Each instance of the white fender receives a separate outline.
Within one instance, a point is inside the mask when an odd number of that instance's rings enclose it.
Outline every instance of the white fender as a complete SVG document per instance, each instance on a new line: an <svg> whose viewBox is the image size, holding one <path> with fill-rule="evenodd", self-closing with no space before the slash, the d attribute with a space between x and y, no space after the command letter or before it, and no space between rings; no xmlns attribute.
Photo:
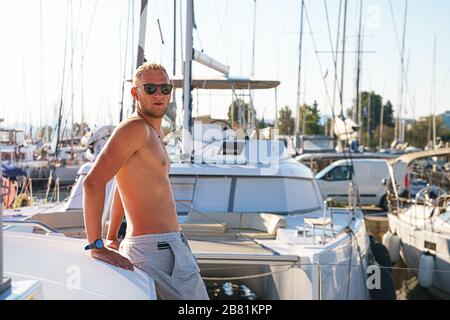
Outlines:
<svg viewBox="0 0 450 320"><path fill-rule="evenodd" d="M433 275L435 267L435 260L434 256L427 253L422 253L420 260L418 277L420 286L425 287L423 288L428 288L432 285L433 279Z"/></svg>
<svg viewBox="0 0 450 320"><path fill-rule="evenodd" d="M383 244L388 250L391 260L392 263L396 263L400 258L400 249L401 241L399 237L395 234L393 234L389 231L383 235L382 242Z"/></svg>

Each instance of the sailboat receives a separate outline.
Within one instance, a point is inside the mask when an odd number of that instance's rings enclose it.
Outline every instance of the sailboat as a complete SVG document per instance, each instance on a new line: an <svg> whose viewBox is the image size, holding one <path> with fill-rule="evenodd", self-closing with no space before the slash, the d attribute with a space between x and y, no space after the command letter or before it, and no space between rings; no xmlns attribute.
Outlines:
<svg viewBox="0 0 450 320"><path fill-rule="evenodd" d="M402 156L393 161L390 188L391 195L390 200L390 209L388 214L389 230L383 237L383 243L388 249L393 263L397 262L401 257L408 266L417 275L419 283L423 288L427 288L433 293L445 299L450 298L450 257L448 247L450 240L450 211L449 202L450 182L448 174L448 160L450 156L450 149L446 148L429 151L418 152Z"/></svg>

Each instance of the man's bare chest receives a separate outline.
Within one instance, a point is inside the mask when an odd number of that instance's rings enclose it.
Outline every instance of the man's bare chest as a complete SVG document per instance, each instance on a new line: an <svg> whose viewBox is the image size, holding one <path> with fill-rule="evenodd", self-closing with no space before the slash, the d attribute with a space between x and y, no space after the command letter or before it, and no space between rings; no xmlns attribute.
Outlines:
<svg viewBox="0 0 450 320"><path fill-rule="evenodd" d="M134 154L135 161L141 164L143 168L151 168L158 171L162 170L164 171L168 171L170 165L170 161L167 153L164 146L161 141L157 138L152 137L145 145Z"/></svg>

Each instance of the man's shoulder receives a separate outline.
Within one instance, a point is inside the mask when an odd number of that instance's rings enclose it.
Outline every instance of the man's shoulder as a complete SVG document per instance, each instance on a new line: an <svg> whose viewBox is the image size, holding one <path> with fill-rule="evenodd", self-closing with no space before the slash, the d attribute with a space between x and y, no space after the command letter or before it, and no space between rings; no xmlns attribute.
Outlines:
<svg viewBox="0 0 450 320"><path fill-rule="evenodd" d="M135 141L135 142L147 140L148 136L148 130L147 126L145 122L142 118L136 117L131 117L122 121L115 129L112 138L116 140L126 141L130 142Z"/></svg>
<svg viewBox="0 0 450 320"><path fill-rule="evenodd" d="M119 124L116 128L116 130L125 131L139 131L146 132L147 126L144 120L141 118L137 116L130 116L129 118L125 119L121 122Z"/></svg>

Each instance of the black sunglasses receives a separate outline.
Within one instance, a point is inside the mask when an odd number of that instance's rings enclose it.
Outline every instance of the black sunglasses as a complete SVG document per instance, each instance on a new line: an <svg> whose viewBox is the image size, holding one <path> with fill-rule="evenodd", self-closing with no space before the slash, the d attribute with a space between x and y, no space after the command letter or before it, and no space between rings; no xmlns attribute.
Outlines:
<svg viewBox="0 0 450 320"><path fill-rule="evenodd" d="M168 95L171 93L173 86L172 84L161 84L145 83L147 84L143 84L144 90L147 94L152 95L156 93L158 88L159 87L160 87L161 93L164 95Z"/></svg>

